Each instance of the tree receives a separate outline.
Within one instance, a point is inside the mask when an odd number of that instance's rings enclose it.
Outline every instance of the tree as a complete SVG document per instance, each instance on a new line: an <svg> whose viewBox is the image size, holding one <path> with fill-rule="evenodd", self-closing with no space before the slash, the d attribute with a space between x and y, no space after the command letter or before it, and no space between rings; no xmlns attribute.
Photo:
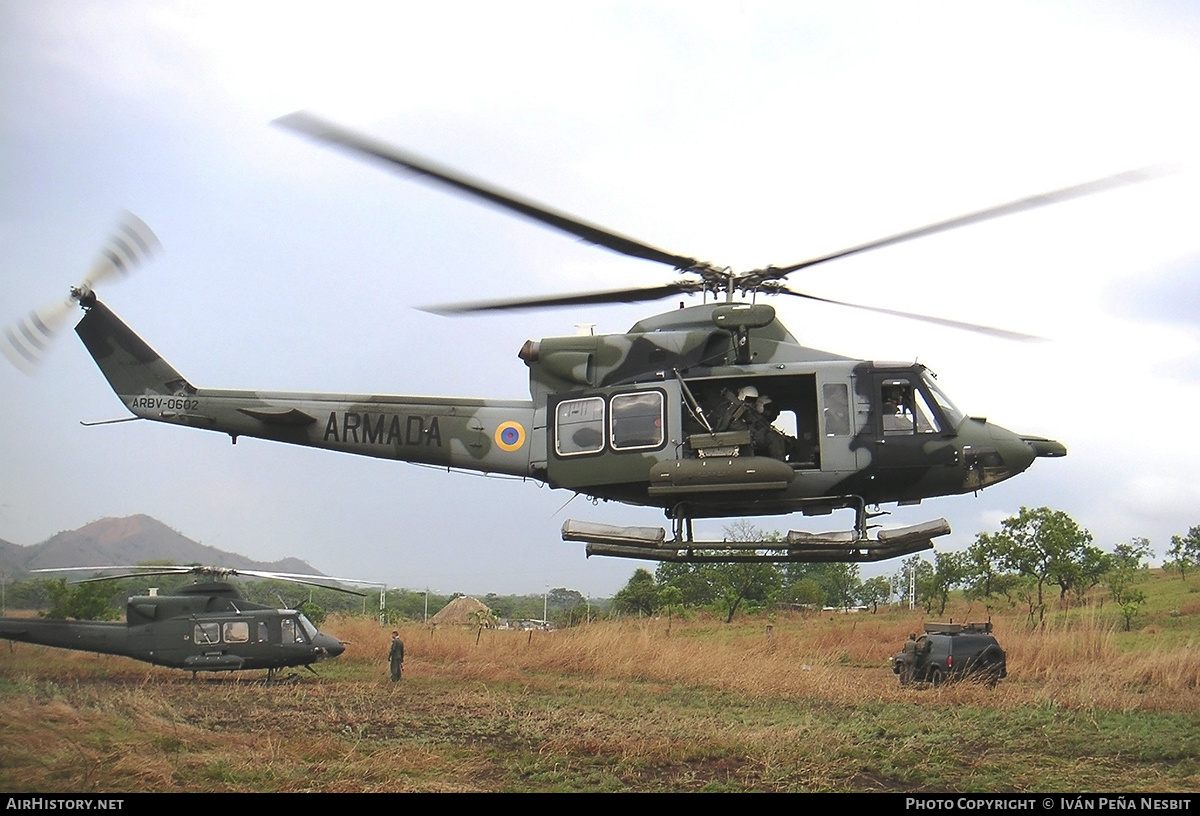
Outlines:
<svg viewBox="0 0 1200 816"><path fill-rule="evenodd" d="M546 597L546 604L549 609L557 611L565 611L581 605L586 605L586 598L576 590L559 587L549 590Z"/></svg>
<svg viewBox="0 0 1200 816"><path fill-rule="evenodd" d="M1166 554L1171 558L1163 567L1179 570L1181 580L1185 580L1186 571L1200 564L1200 526L1192 526L1186 536L1172 536L1172 545Z"/></svg>
<svg viewBox="0 0 1200 816"><path fill-rule="evenodd" d="M826 565L826 574L830 581L831 594L829 599L839 606L846 610L856 604L859 598L859 591L862 585L859 565L855 563L834 562Z"/></svg>
<svg viewBox="0 0 1200 816"><path fill-rule="evenodd" d="M322 606L310 600L305 600L297 606L297 611L301 612L315 626L320 627L324 622L326 618L326 612Z"/></svg>
<svg viewBox="0 0 1200 816"><path fill-rule="evenodd" d="M1104 581L1108 587L1110 596L1117 605L1123 620L1125 631L1130 631L1132 620L1145 602L1146 597L1144 592L1132 588L1132 584L1142 579L1148 567L1148 560L1154 555L1146 538L1134 538L1128 543L1117 544L1109 560L1109 568L1104 577Z"/></svg>
<svg viewBox="0 0 1200 816"><path fill-rule="evenodd" d="M932 571L926 573L921 590L924 597L930 600L930 604L926 607L927 611L931 610L933 603L938 605L938 616L942 615L948 602L950 592L962 582L966 573L965 558L959 553L936 552Z"/></svg>
<svg viewBox="0 0 1200 816"><path fill-rule="evenodd" d="M863 582L859 594L863 603L871 605L873 614L877 612L878 605L889 601L892 595L891 581L882 576L875 576Z"/></svg>
<svg viewBox="0 0 1200 816"><path fill-rule="evenodd" d="M45 613L45 617L62 619L69 618L80 620L116 620L119 616L119 611L111 602L111 587L106 587L100 582L81 583L70 587L65 579L50 579L46 584L52 607Z"/></svg>
<svg viewBox="0 0 1200 816"><path fill-rule="evenodd" d="M677 586L666 585L659 589L657 600L658 608L667 612L668 616L668 632L671 630L673 615L682 610L682 593Z"/></svg>
<svg viewBox="0 0 1200 816"><path fill-rule="evenodd" d="M915 554L901 562L901 569L893 576L892 581L902 599L915 600L919 598L925 607L927 612L931 611L932 599L926 597L925 589L929 586L933 573L933 566L919 554Z"/></svg>
<svg viewBox="0 0 1200 816"><path fill-rule="evenodd" d="M1000 566L1032 579L1032 593L1024 596L1030 604L1031 617L1035 611L1040 623L1044 623L1045 604L1044 589L1047 583L1059 585L1061 598L1081 580L1081 566L1089 556L1088 550L1091 546L1092 536L1064 512L1044 507L1033 509L1022 507L1018 514L1001 522L1001 530L994 538Z"/></svg>
<svg viewBox="0 0 1200 816"><path fill-rule="evenodd" d="M722 563L709 562L701 564L662 563L655 574L660 585L670 585L679 588L685 606L710 606L729 623L739 610L747 606L762 606L774 602L779 595L782 584L782 573L775 564L735 562ZM726 539L732 541L776 541L780 539L778 533L765 533L748 522L742 520L725 527ZM739 551L730 551L735 556Z"/></svg>
<svg viewBox="0 0 1200 816"><path fill-rule="evenodd" d="M785 591L783 598L786 602L810 609L821 609L824 604L824 592L820 584L813 577L803 577L791 583Z"/></svg>
<svg viewBox="0 0 1200 816"><path fill-rule="evenodd" d="M612 601L613 609L618 612L631 614L648 615L652 614L657 607L657 598L659 589L652 574L644 568L637 568L625 586L614 595Z"/></svg>
<svg viewBox="0 0 1200 816"><path fill-rule="evenodd" d="M994 608L994 600L1003 596L1010 607L1014 602L1014 596L1017 586L1018 576L1001 570L999 566L1000 554L999 548L1000 542L999 536L991 533L980 533L973 544L963 553L963 572L962 581L965 585L964 596L972 600L982 600L989 611Z"/></svg>

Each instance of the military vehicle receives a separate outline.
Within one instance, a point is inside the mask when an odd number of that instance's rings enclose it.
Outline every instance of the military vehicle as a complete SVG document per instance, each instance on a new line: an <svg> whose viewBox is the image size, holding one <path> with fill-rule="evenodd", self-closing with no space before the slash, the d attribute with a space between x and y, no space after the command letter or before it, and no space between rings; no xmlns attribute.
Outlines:
<svg viewBox="0 0 1200 816"><path fill-rule="evenodd" d="M312 663L341 656L346 645L337 638L319 631L303 613L294 609L280 609L248 601L236 585L225 580L210 580L189 584L169 595L132 596L125 603L125 622L0 618L0 639L82 651L123 656L148 663L197 673L266 669L269 681L282 669L302 666L312 671ZM305 576L214 567L134 568L134 573L90 579L86 581L165 575L191 574L222 578L249 576L296 582L356 594L363 594ZM86 571L101 571L105 568L89 567Z"/></svg>
<svg viewBox="0 0 1200 816"><path fill-rule="evenodd" d="M950 680L973 678L995 685L999 680L1007 676L1006 655L992 633L992 624L988 622L967 624L939 623L925 624L923 636L911 636L899 653L892 657L892 672L897 675L902 687L917 682L927 682L937 687Z"/></svg>
<svg viewBox="0 0 1200 816"><path fill-rule="evenodd" d="M430 465L520 477L601 500L662 508L672 527L623 527L567 520L563 540L586 542L586 553L663 561L876 561L926 549L950 528L943 518L897 530L878 530L870 521L885 503L917 504L926 499L978 491L1023 472L1037 459L1065 456L1066 446L1051 439L1014 432L958 408L924 365L859 360L803 346L785 328L762 295L790 296L916 319L1006 338L1030 338L984 326L837 301L788 288L783 281L791 273L866 251L1141 180L1153 173L1139 170L1035 196L796 263L740 273L644 244L300 112L280 120L282 125L614 251L670 266L682 277L652 286L568 295L430 307L443 314L643 301L686 294L700 296L703 303L646 318L622 334L554 337L526 341L517 354L529 369L529 400L218 389L195 385L166 361L96 298L95 283L132 267L158 246L149 229L134 218L125 223L94 269L63 304L84 309L77 333L132 417L222 433L235 442L243 436ZM790 532L784 542L730 542L697 540L693 519L795 514L821 515L851 510L854 521L835 533ZM62 311L62 307L33 314L7 334L6 353L23 367L38 359Z"/></svg>

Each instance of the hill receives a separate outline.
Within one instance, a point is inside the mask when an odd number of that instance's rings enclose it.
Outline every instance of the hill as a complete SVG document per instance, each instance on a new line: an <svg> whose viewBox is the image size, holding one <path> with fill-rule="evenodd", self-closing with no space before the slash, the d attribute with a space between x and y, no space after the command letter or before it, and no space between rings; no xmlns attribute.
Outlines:
<svg viewBox="0 0 1200 816"><path fill-rule="evenodd" d="M102 518L75 530L61 532L38 544L23 546L0 540L0 569L11 578L26 579L32 570L87 566L134 565L149 561L168 561L180 564L218 565L223 567L321 575L312 566L295 557L267 563L198 543L152 517L140 514L121 518Z"/></svg>

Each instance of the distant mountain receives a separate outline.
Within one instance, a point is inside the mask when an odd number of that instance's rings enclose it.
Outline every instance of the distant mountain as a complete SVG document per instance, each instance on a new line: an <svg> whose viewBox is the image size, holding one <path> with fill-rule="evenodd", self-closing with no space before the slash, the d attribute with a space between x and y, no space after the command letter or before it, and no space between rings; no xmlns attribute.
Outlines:
<svg viewBox="0 0 1200 816"><path fill-rule="evenodd" d="M232 568L321 575L315 568L300 559L290 558L268 563L253 560L245 556L198 543L148 515L135 515L122 518L103 518L72 531L61 532L39 544L23 547L0 539L0 569L12 579L25 579L31 570L70 567L135 565L147 561L171 561L177 564L199 564Z"/></svg>

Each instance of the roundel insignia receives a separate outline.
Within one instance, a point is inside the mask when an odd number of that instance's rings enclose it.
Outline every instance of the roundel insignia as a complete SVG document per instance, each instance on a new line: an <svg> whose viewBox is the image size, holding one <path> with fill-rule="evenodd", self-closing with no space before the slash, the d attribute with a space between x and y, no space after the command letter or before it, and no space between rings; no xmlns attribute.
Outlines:
<svg viewBox="0 0 1200 816"><path fill-rule="evenodd" d="M498 446L505 451L515 451L523 446L526 435L525 430L522 425L516 422L510 421L501 424L496 430L494 438Z"/></svg>

